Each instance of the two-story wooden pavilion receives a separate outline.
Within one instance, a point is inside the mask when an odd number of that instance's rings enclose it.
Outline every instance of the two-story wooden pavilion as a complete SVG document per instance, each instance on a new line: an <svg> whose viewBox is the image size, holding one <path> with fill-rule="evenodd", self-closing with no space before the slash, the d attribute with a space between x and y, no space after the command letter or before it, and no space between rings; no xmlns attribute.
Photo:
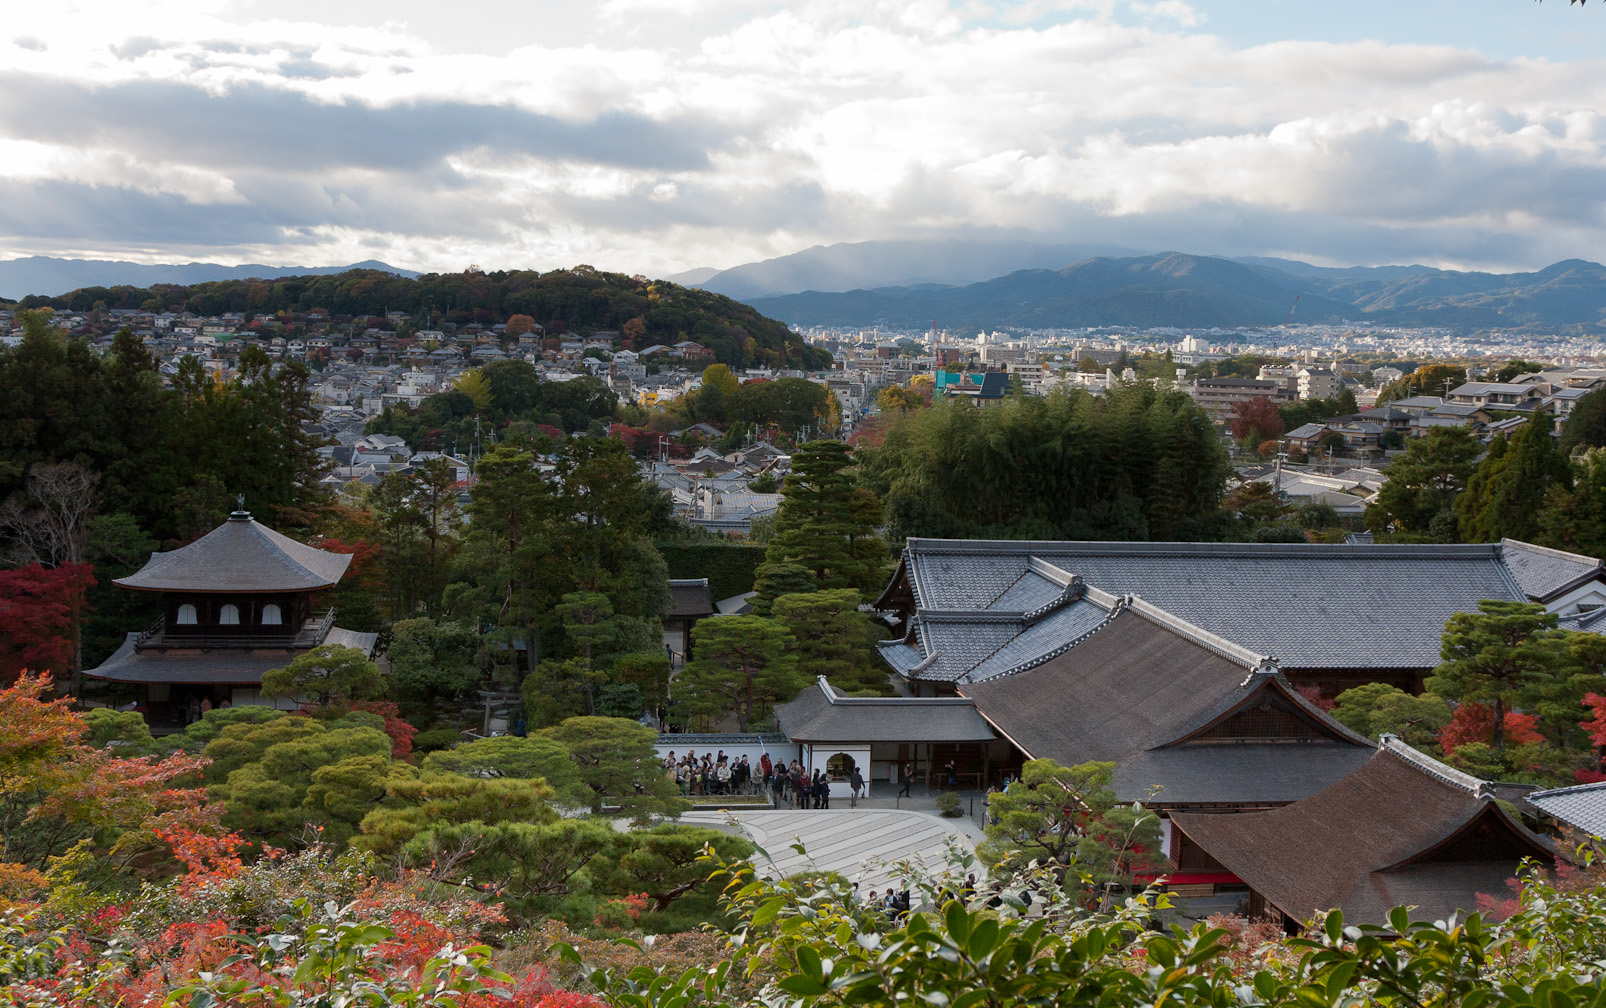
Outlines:
<svg viewBox="0 0 1606 1008"><path fill-rule="evenodd" d="M154 553L138 572L112 582L129 590L161 593L165 614L145 631L129 633L121 647L97 668L85 671L86 678L128 687L155 730L179 728L197 716L203 701L212 706L273 703L260 697L262 675L323 644L340 644L371 654L377 635L348 631L334 625L335 611L317 606L317 594L338 584L352 557L303 545L256 522L248 512L239 509L215 530L179 550Z"/></svg>

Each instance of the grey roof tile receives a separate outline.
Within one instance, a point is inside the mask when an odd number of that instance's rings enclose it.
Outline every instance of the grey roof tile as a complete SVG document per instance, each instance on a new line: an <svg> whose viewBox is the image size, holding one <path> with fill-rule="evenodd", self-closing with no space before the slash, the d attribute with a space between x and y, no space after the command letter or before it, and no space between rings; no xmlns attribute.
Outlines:
<svg viewBox="0 0 1606 1008"><path fill-rule="evenodd" d="M1599 573L1601 566L1600 561L1588 557L1533 545L1515 540L1506 539L1500 544L1502 556L1506 565L1522 589L1532 598L1542 599L1593 573Z"/></svg>
<svg viewBox="0 0 1606 1008"><path fill-rule="evenodd" d="M817 681L791 702L775 709L777 723L788 738L798 742L945 742L988 741L998 737L969 700L955 697L933 698L862 698L841 696L822 681Z"/></svg>
<svg viewBox="0 0 1606 1008"><path fill-rule="evenodd" d="M1024 630L971 669L964 677L964 681L975 682L1014 671L1027 664L1041 660L1070 645L1103 624L1110 616L1108 609L1084 599L1062 608Z"/></svg>
<svg viewBox="0 0 1606 1008"><path fill-rule="evenodd" d="M1030 611L1054 601L1063 591L1062 586L1033 571L1027 571L987 608L1002 611Z"/></svg>
<svg viewBox="0 0 1606 1008"><path fill-rule="evenodd" d="M992 610L1025 575L1034 556L1113 595L1134 594L1210 632L1277 659L1283 668L1429 668L1438 664L1442 626L1456 612L1476 611L1479 599L1523 600L1531 594L1517 581L1518 569L1531 588L1554 586L1561 570L1584 571L1578 560L1562 562L1519 545L1405 545L1034 542L929 540L911 539L908 551L909 565L923 609ZM974 623L975 641L951 629L942 636L950 649L985 650L972 664L1004 646L996 626L983 631ZM953 679L952 663L944 660L941 678Z"/></svg>
<svg viewBox="0 0 1606 1008"><path fill-rule="evenodd" d="M1580 831L1596 837L1606 836L1606 783L1592 783L1557 789L1533 792L1527 796L1527 801L1538 809Z"/></svg>
<svg viewBox="0 0 1606 1008"><path fill-rule="evenodd" d="M235 512L230 518L198 540L171 552L153 552L141 570L112 582L123 587L159 591L244 592L301 591L329 587L339 581L353 558L348 554L339 554L304 545L261 525L244 512Z"/></svg>

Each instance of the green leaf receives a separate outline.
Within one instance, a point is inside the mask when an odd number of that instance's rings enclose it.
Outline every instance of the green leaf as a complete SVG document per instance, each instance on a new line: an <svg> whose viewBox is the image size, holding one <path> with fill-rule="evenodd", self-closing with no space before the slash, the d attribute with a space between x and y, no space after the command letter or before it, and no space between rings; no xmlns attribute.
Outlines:
<svg viewBox="0 0 1606 1008"><path fill-rule="evenodd" d="M795 974L781 979L776 985L784 992L800 997L816 997L828 993L828 989L817 979L799 974Z"/></svg>

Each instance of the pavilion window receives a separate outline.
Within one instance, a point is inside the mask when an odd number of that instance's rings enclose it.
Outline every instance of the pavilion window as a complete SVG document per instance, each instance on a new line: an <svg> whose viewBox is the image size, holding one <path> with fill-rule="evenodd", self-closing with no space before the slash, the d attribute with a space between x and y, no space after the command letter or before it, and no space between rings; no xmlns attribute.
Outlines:
<svg viewBox="0 0 1606 1008"><path fill-rule="evenodd" d="M240 625L240 619L238 605L232 604L225 604L219 609L219 625Z"/></svg>
<svg viewBox="0 0 1606 1008"><path fill-rule="evenodd" d="M178 606L176 617L176 623L179 625L198 625L198 614L196 606L187 602Z"/></svg>
<svg viewBox="0 0 1606 1008"><path fill-rule="evenodd" d="M278 626L283 624L283 619L280 607L277 604L269 603L262 606L260 624L267 626Z"/></svg>

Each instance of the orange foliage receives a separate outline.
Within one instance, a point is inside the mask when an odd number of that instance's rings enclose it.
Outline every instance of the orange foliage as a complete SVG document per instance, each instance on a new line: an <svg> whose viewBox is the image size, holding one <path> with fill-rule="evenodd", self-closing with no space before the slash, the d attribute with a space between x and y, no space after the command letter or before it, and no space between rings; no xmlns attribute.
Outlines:
<svg viewBox="0 0 1606 1008"><path fill-rule="evenodd" d="M1441 730L1437 739L1446 756L1452 754L1456 748L1471 743L1492 744L1494 737L1494 716L1492 706L1463 702L1456 709L1450 723ZM1543 741L1535 716L1514 712L1507 712L1504 717L1505 741L1509 748Z"/></svg>

